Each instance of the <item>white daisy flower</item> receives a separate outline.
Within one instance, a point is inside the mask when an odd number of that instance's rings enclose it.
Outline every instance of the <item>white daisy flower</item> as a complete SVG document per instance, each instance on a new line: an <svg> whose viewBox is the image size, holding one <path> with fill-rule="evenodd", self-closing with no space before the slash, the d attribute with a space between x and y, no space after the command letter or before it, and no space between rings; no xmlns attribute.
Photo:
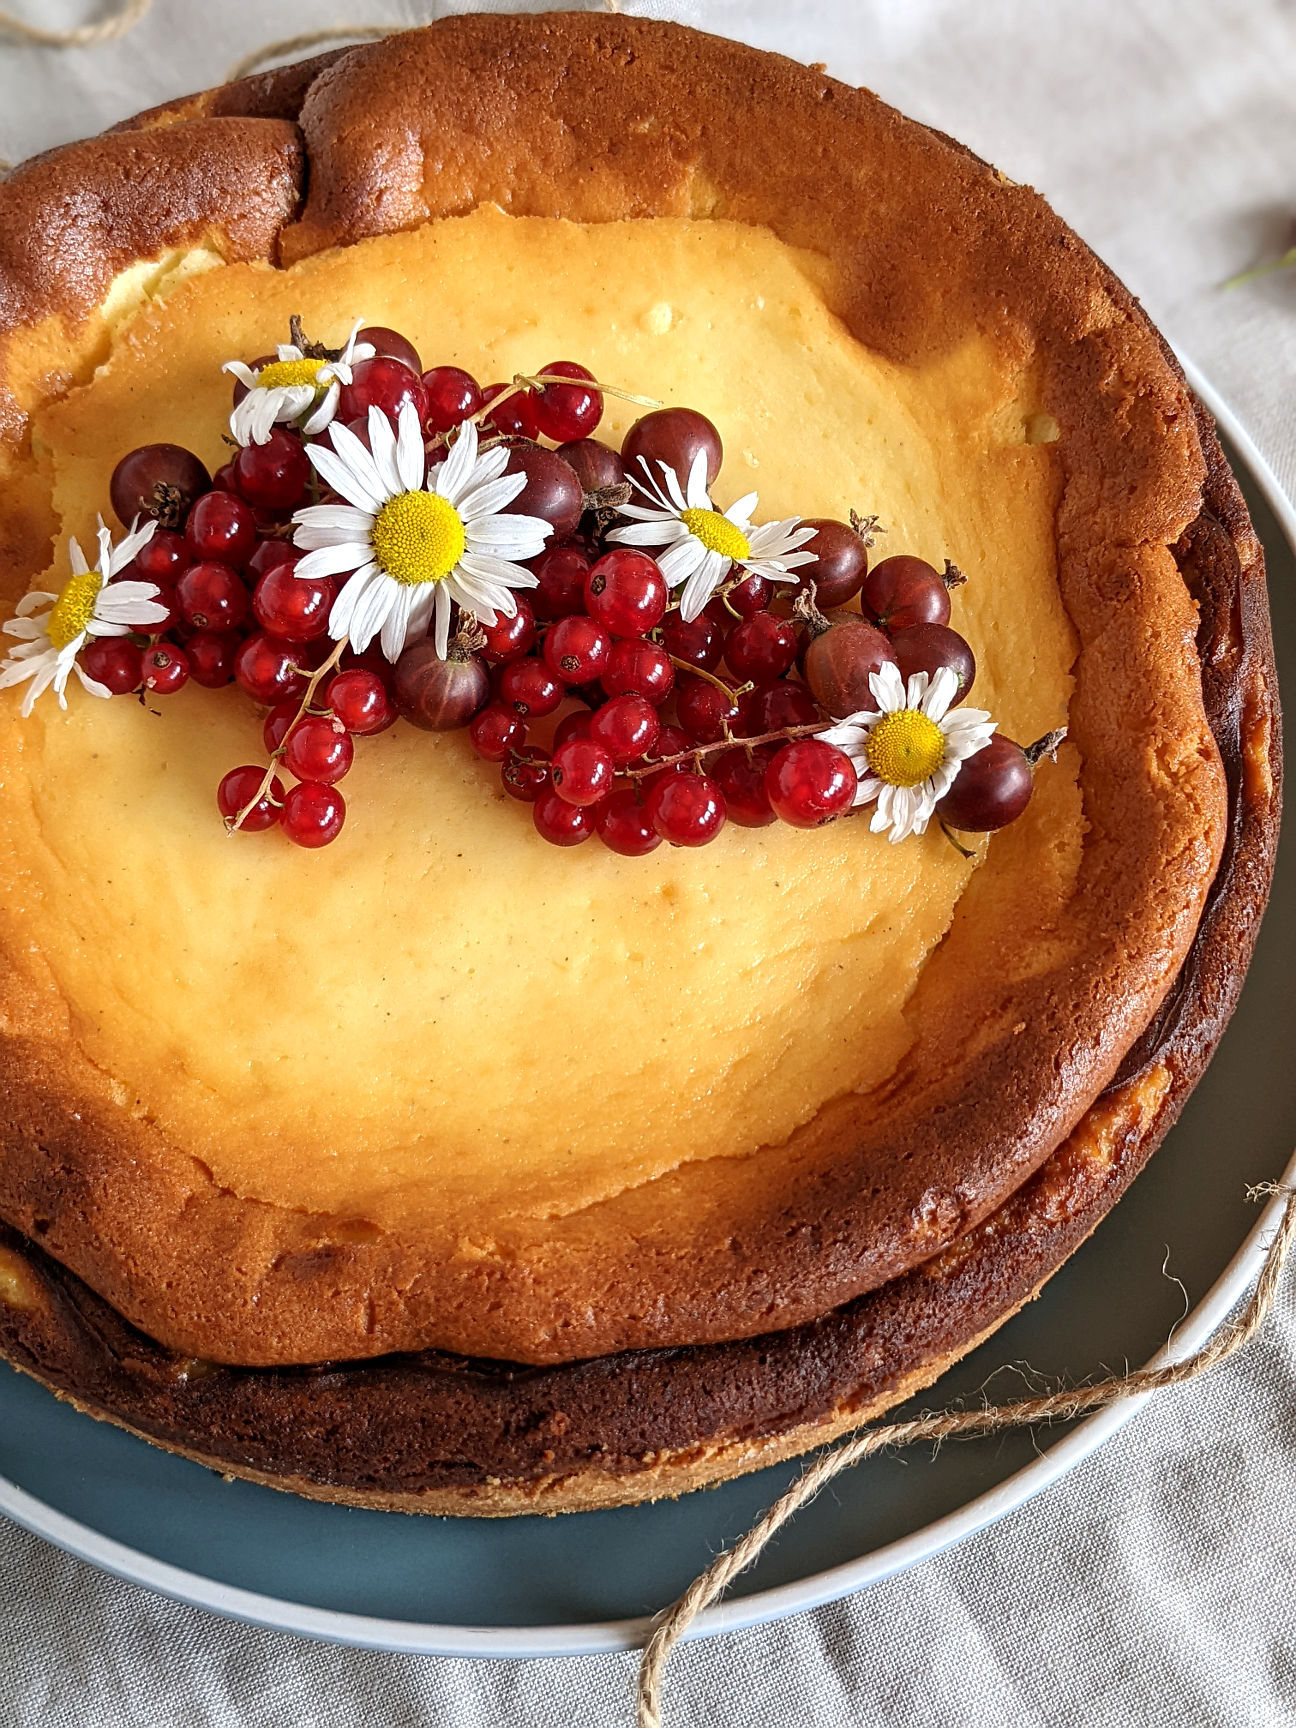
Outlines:
<svg viewBox="0 0 1296 1728"><path fill-rule="evenodd" d="M66 684L74 671L87 692L106 699L113 692L86 674L77 657L91 638L145 632L168 616L168 607L158 603L159 588L149 581L127 580L109 584L112 577L128 564L151 538L157 525L153 520L132 531L114 548L109 530L100 519L98 526L99 557L96 568L90 569L76 539L69 541L69 559L73 574L60 593L32 590L18 604L15 618L3 624L3 633L18 639L21 645L9 650L0 669L0 689L28 683L20 713L29 715L37 698L51 685L66 710Z"/></svg>
<svg viewBox="0 0 1296 1728"><path fill-rule="evenodd" d="M240 446L265 444L275 423L302 421L302 432L312 436L322 431L334 420L341 387L352 382L352 366L375 355L372 344L355 342L363 321L357 321L338 359L311 358L297 344L278 344L276 360L255 370L239 360L228 361L221 368L247 387L247 394L235 405L229 420L231 434Z"/></svg>
<svg viewBox="0 0 1296 1728"><path fill-rule="evenodd" d="M747 494L722 513L715 508L707 490L707 452L697 452L683 490L674 469L660 460L661 480L657 482L645 457L639 459L645 478L627 476L651 505L625 504L619 514L632 519L631 525L617 528L607 536L610 540L638 547L665 547L656 559L670 587L683 586L679 607L685 622L696 618L735 565L773 581L792 581L791 570L814 560L814 554L800 550L816 533L795 517L754 527L750 518L759 500L756 493Z"/></svg>
<svg viewBox="0 0 1296 1728"><path fill-rule="evenodd" d="M911 675L906 686L895 664L887 664L870 676L870 687L879 709L857 712L817 737L843 751L852 761L860 780L853 804L859 806L877 801L870 828L876 833L889 829L892 843L924 833L939 800L948 792L965 760L987 746L996 728L987 711L949 707L959 689L957 674L943 666L931 678L923 671Z"/></svg>
<svg viewBox="0 0 1296 1728"><path fill-rule="evenodd" d="M378 635L386 658L396 662L408 642L423 635L434 617L437 653L446 656L452 601L487 626L517 611L513 590L535 587L538 579L518 561L537 556L554 530L546 520L506 510L527 483L522 473L503 476L510 449L501 443L479 455L477 427L464 420L444 462L426 472L426 456L416 408L408 402L402 407L396 432L379 408L369 408L368 427L371 450L345 426L334 423L329 434L333 448L311 444L307 453L326 484L348 502L310 506L296 512L295 543L307 551L294 570L302 578L350 573L330 613L329 630L335 641L347 636L358 653Z"/></svg>

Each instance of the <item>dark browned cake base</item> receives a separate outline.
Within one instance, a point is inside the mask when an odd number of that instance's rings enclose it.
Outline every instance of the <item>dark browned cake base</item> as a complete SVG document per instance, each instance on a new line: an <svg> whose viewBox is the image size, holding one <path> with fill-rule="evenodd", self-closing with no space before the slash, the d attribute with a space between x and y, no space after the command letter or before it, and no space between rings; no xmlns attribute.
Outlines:
<svg viewBox="0 0 1296 1728"><path fill-rule="evenodd" d="M1154 1025L1129 1053L1115 1082L1038 1173L992 1216L926 1264L809 1325L728 1344L624 1353L553 1368L528 1368L426 1352L363 1364L274 1370L220 1368L167 1352L140 1333L30 1240L0 1225L0 1353L80 1407L222 1470L314 1496L390 1508L483 1515L581 1509L679 1493L793 1454L863 1422L929 1382L1003 1322L1049 1278L1119 1198L1165 1134L1213 1053L1236 1001L1255 939L1271 874L1280 805L1280 753L1262 554L1207 414L1197 409L1209 470L1203 510L1176 552L1201 613L1199 641L1207 709L1228 775L1231 817L1224 856L1191 954Z"/></svg>

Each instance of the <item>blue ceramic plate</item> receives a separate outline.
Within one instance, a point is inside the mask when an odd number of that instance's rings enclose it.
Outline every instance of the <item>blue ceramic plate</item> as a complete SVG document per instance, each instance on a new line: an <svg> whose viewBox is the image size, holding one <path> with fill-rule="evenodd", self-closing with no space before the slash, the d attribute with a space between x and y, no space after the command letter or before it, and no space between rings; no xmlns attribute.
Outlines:
<svg viewBox="0 0 1296 1728"><path fill-rule="evenodd" d="M220 1476L79 1414L24 1377L0 1367L0 1512L104 1569L208 1609L301 1634L394 1650L485 1656L555 1655L625 1647L641 1641L645 1618L673 1599L722 1547L741 1534L797 1474L797 1464L782 1465L677 1502L574 1516L483 1521L411 1517L314 1503ZM1146 1361L1182 1319L1182 1293L1161 1268L1183 1281L1197 1306L1175 1333L1175 1352L1186 1352L1208 1332L1252 1281L1272 1218L1245 1201L1247 1184L1279 1177L1296 1135L1296 1096L1271 1084L1296 1043L1296 1006L1287 987L1296 963L1296 863L1289 843L1243 1000L1217 1057L1174 1131L1125 1199L1033 1304L941 1381L942 1398L981 1389L999 1365L1026 1360L1043 1373L1081 1380L1114 1363ZM809 1608L914 1563L1001 1516L1072 1467L1136 1411L1134 1400L1070 1428L945 1447L934 1460L874 1459L845 1475L796 1519L694 1632L729 1629ZM1287 690L1296 689L1296 516L1245 433L1207 387L1193 379L1221 422L1268 554L1275 624Z"/></svg>

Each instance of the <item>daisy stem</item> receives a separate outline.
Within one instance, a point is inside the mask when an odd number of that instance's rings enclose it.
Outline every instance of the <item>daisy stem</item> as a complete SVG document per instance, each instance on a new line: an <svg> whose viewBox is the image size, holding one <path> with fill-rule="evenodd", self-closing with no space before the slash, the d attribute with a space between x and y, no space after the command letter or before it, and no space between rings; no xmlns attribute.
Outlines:
<svg viewBox="0 0 1296 1728"><path fill-rule="evenodd" d="M651 409L659 408L663 405L660 400L633 393L597 381L589 382L557 374L515 375L510 386L496 396L471 418L474 424L479 424L504 402L519 393L536 391L548 384L581 386L605 396L609 396Z"/></svg>
<svg viewBox="0 0 1296 1728"><path fill-rule="evenodd" d="M269 793L274 782L276 764L283 754L287 741L310 707L315 692L322 680L335 669L350 640L345 635L337 643L321 666L308 674L308 682L300 700L298 710L266 769L262 781L255 794L239 811L235 817L226 819L225 825L228 833L232 835L240 829L248 815Z"/></svg>
<svg viewBox="0 0 1296 1728"><path fill-rule="evenodd" d="M750 748L773 742L786 742L820 733L830 729L836 722L828 719L818 722L786 727L757 736L738 738L728 736L712 743L698 745L686 752L655 759L641 768L630 768L618 771L618 775L637 781L652 776L665 769L691 762L698 762L702 758L721 751L739 746Z"/></svg>

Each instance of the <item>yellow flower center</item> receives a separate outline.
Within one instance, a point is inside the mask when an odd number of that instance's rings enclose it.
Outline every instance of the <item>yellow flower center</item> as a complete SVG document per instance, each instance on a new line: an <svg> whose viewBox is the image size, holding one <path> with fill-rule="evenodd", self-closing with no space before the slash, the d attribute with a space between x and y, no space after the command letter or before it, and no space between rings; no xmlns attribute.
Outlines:
<svg viewBox="0 0 1296 1728"><path fill-rule="evenodd" d="M721 513L710 509L690 508L681 512L681 519L692 534L710 551L717 552L735 562L750 557L751 550L749 541L739 528Z"/></svg>
<svg viewBox="0 0 1296 1728"><path fill-rule="evenodd" d="M298 360L273 362L262 368L257 376L257 386L261 388L273 388L296 385L305 385L315 388L321 387L318 375L321 369L327 362L319 359L305 358Z"/></svg>
<svg viewBox="0 0 1296 1728"><path fill-rule="evenodd" d="M92 619L96 600L103 584L103 578L99 572L93 570L73 577L66 585L52 608L46 629L49 638L55 649L60 651L86 631Z"/></svg>
<svg viewBox="0 0 1296 1728"><path fill-rule="evenodd" d="M894 786L912 787L929 778L941 765L945 757L945 739L938 724L918 710L906 709L884 715L874 726L868 736L866 752L870 770L876 778Z"/></svg>
<svg viewBox="0 0 1296 1728"><path fill-rule="evenodd" d="M397 582L411 586L441 580L451 573L466 549L466 534L460 515L446 499L425 491L411 491L395 496L382 506L373 525L372 542L375 559L382 569Z"/></svg>

